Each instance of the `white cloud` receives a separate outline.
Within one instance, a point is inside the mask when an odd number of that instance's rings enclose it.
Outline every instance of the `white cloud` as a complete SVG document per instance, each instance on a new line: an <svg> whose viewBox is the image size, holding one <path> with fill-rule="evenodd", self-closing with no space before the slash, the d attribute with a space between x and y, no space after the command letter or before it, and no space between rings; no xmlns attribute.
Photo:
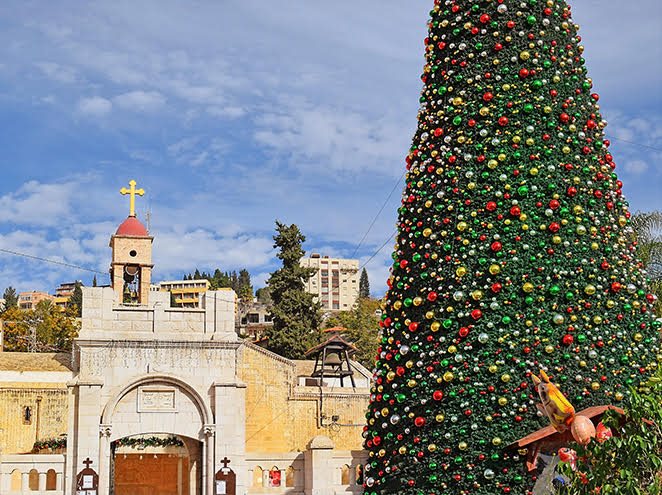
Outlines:
<svg viewBox="0 0 662 495"><path fill-rule="evenodd" d="M378 173L388 175L398 175L402 167L400 158L405 152L407 143L411 138L411 125L402 125L394 116L388 114L372 118L366 115L343 108L327 106L316 106L296 101L290 101L281 105L282 113L268 113L259 117L257 121L258 130L253 134L256 141L293 160L295 165L309 170L311 163L317 163L323 166L317 168L316 172L334 174L340 171L366 173Z"/></svg>
<svg viewBox="0 0 662 495"><path fill-rule="evenodd" d="M78 102L78 109L81 114L94 117L101 117L109 113L112 109L112 102L105 98L97 96L92 97L87 97L81 98Z"/></svg>
<svg viewBox="0 0 662 495"><path fill-rule="evenodd" d="M239 106L232 106L222 107L212 106L207 109L207 113L212 116L224 118L233 119L239 118L243 116L247 113L245 109Z"/></svg>
<svg viewBox="0 0 662 495"><path fill-rule="evenodd" d="M46 76L56 81L63 83L68 83L68 84L76 82L77 78L77 73L75 69L53 62L38 62L34 65L41 70Z"/></svg>
<svg viewBox="0 0 662 495"><path fill-rule="evenodd" d="M209 231L199 229L182 233L170 232L160 232L155 239L154 248L155 272L168 274L197 267L209 269L217 267L245 267L249 269L263 266L272 260L273 247L271 239L243 234L233 237L221 237Z"/></svg>
<svg viewBox="0 0 662 495"><path fill-rule="evenodd" d="M635 175L639 175L644 173L648 171L649 165L645 162L641 160L633 160L625 163L624 170L628 173Z"/></svg>
<svg viewBox="0 0 662 495"><path fill-rule="evenodd" d="M36 181L30 181L23 184L17 191L0 197L0 211L4 211L0 218L0 223L10 223L20 225L49 226L56 225L67 218L71 210L71 200L77 186L77 182L46 184Z"/></svg>
<svg viewBox="0 0 662 495"><path fill-rule="evenodd" d="M146 111L153 111L159 109L165 104L166 100L163 95L155 91L133 91L124 93L113 98L118 107L129 110Z"/></svg>

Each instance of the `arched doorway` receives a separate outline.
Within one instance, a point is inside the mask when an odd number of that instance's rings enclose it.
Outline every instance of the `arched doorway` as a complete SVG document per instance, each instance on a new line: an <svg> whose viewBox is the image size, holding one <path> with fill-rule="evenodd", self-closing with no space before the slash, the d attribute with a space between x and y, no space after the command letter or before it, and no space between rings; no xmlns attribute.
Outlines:
<svg viewBox="0 0 662 495"><path fill-rule="evenodd" d="M187 437L162 433L143 434L120 438L111 443L110 495L185 495L202 493L201 489L202 451L201 442Z"/></svg>

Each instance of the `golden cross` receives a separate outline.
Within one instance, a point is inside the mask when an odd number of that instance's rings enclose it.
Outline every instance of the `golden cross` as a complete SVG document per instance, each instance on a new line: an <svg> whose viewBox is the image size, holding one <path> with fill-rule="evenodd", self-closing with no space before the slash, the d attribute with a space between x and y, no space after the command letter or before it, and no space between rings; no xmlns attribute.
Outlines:
<svg viewBox="0 0 662 495"><path fill-rule="evenodd" d="M130 217L136 217L135 210L135 195L143 196L145 191L141 188L140 190L135 188L136 184L137 184L135 180L130 180L129 184L131 189L124 188L120 189L120 194L125 195L130 194Z"/></svg>

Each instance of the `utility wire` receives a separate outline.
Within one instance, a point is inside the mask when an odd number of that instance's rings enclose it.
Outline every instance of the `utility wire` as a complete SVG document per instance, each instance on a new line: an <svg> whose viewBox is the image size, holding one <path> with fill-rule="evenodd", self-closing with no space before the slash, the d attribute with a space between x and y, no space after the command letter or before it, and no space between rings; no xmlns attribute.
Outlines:
<svg viewBox="0 0 662 495"><path fill-rule="evenodd" d="M25 253L10 250L2 248L0 248L0 252L27 258L58 265L64 266L81 270L105 275L107 273L101 271L79 266L74 264L59 261L41 257L32 255Z"/></svg>
<svg viewBox="0 0 662 495"><path fill-rule="evenodd" d="M649 149L660 152L662 152L662 149L651 146L619 138L612 135L609 135L605 134L606 137L613 140L619 141L636 146Z"/></svg>
<svg viewBox="0 0 662 495"><path fill-rule="evenodd" d="M398 179L379 210L373 219L369 226L367 230L357 245L352 254L349 258L354 258L358 250L363 243L369 233L374 225L376 221L386 206L388 202L406 174L408 172L405 170Z"/></svg>

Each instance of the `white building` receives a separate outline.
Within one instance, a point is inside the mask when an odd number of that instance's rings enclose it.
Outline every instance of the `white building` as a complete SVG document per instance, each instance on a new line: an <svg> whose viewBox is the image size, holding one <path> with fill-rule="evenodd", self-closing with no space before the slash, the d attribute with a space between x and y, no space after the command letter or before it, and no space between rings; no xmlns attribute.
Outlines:
<svg viewBox="0 0 662 495"><path fill-rule="evenodd" d="M314 253L308 258L302 258L300 262L301 266L317 270L306 283L306 290L317 297L317 301L321 304L323 311L344 311L351 310L359 297L359 261L354 259L331 258Z"/></svg>

